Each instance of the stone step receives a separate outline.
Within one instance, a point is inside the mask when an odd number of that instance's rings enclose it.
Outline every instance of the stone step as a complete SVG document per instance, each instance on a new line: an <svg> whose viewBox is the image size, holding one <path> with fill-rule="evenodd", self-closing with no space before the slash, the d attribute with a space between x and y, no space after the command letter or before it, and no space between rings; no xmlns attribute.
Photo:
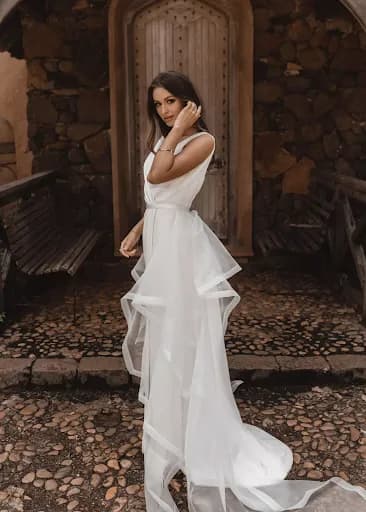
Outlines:
<svg viewBox="0 0 366 512"><path fill-rule="evenodd" d="M95 387L123 388L139 382L138 377L131 377L126 370L122 357L85 357L78 360L67 358L18 358L0 359L0 389L18 388L61 387L65 388L90 386ZM259 381L276 382L276 378L290 377L293 382L301 382L305 376L307 381L311 376L338 377L366 380L366 355L345 354L341 355L295 357L283 356L230 355L228 361L231 379L242 379L248 383L254 383Z"/></svg>

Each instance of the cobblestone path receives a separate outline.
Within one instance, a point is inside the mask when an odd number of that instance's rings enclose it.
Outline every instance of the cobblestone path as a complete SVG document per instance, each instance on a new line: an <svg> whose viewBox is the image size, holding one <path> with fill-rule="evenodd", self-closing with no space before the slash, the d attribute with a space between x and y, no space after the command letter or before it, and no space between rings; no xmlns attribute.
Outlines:
<svg viewBox="0 0 366 512"><path fill-rule="evenodd" d="M137 389L132 389L126 393L62 392L27 392L0 394L0 512L7 512L61 512L144 511L143 484L143 463L141 448L143 409L136 399ZM350 386L343 388L282 389L246 388L242 386L236 394L243 420L264 428L291 446L294 452L294 464L288 478L324 479L336 475L366 488L366 386ZM179 471L171 483L172 492L181 511L185 512L185 476Z"/></svg>
<svg viewBox="0 0 366 512"><path fill-rule="evenodd" d="M360 324L354 309L341 304L337 299L335 291L328 288L314 277L304 274L277 271L252 273L245 269L231 281L240 294L241 300L231 316L226 335L227 354L231 355L240 354L294 356L344 354L366 354L366 328ZM120 297L132 286L132 281L90 280L82 279L79 286L78 310L78 324L72 325L72 294L69 280L55 280L54 285L49 285L48 290L31 299L29 305L20 309L17 318L9 322L2 334L1 357L56 357L121 356L121 342L126 330L126 324L120 308Z"/></svg>

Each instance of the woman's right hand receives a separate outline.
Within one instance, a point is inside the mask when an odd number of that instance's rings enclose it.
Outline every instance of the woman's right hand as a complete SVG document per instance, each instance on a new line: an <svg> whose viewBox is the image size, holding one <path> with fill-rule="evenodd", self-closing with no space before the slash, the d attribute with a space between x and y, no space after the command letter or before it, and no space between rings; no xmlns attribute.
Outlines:
<svg viewBox="0 0 366 512"><path fill-rule="evenodd" d="M197 105L192 101L188 101L186 105L179 113L174 123L173 127L181 129L183 132L187 129L191 128L197 121L200 117L202 108L200 104L197 109Z"/></svg>
<svg viewBox="0 0 366 512"><path fill-rule="evenodd" d="M127 235L122 241L120 247L120 253L124 256L128 258L131 256L133 256L137 255L137 249L136 247L141 236L137 231L133 229Z"/></svg>

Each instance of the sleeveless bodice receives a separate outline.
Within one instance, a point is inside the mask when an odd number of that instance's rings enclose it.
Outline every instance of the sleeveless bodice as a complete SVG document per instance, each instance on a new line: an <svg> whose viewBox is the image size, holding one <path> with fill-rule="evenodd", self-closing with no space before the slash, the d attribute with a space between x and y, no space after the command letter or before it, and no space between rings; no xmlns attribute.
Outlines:
<svg viewBox="0 0 366 512"><path fill-rule="evenodd" d="M205 178L205 174L215 149L215 145L209 156L199 164L188 172L183 175L163 183L155 184L148 182L147 177L152 165L155 155L151 151L144 162L144 197L147 205L156 205L168 203L190 208L193 200L200 190L203 184ZM199 132L187 137L178 143L174 152L175 155L179 154L187 143L193 139L207 132ZM155 152L164 141L164 137L160 137L154 148ZM209 134L214 139L213 135Z"/></svg>

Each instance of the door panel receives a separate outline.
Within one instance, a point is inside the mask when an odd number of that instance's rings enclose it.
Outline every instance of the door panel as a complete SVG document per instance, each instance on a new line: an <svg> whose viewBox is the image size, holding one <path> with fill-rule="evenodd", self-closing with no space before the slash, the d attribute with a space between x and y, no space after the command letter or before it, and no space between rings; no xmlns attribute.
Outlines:
<svg viewBox="0 0 366 512"><path fill-rule="evenodd" d="M201 216L220 238L224 239L228 237L229 156L228 151L228 72L227 68L228 56L228 20L222 12L198 1L187 0L170 0L162 2L157 2L146 7L135 16L132 28L133 71L135 96L134 100L136 124L136 166L138 177L138 199L141 210L144 210L143 189L143 171L142 167L146 152L145 142L148 130L148 121L146 111L147 88L153 78L160 72L174 69L187 74L195 86L203 102L204 108L204 117L210 132L214 134L216 139L216 150L201 191L193 203L193 208L197 209Z"/></svg>

